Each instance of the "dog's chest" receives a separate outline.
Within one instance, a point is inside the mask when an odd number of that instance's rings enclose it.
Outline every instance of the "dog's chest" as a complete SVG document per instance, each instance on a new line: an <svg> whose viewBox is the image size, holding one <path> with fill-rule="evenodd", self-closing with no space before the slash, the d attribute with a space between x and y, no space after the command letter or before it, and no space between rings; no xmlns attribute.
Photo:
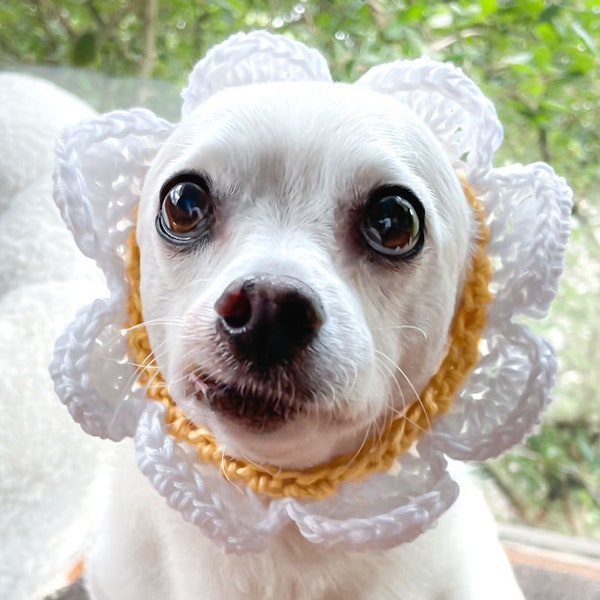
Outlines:
<svg viewBox="0 0 600 600"><path fill-rule="evenodd" d="M108 509L101 537L89 558L86 569L86 580L93 599L116 598L123 600L201 600L258 600L341 599L381 600L396 599L435 600L458 571L448 563L456 561L456 553L449 552L455 519L443 517L439 527L423 535L416 542L387 551L353 553L315 545L305 541L292 525L278 535L266 551L259 554L227 555L163 502L132 462L130 454L125 460L120 460L113 473L114 489L129 490L127 494L114 495ZM119 449L129 454L128 446Z"/></svg>

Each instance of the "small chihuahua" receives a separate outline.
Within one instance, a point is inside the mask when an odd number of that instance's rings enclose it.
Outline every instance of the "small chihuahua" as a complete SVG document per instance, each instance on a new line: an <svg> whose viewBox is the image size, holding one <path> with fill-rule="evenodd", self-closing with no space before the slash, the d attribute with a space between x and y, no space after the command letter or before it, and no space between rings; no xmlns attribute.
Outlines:
<svg viewBox="0 0 600 600"><path fill-rule="evenodd" d="M143 314L153 352L174 401L192 421L207 425L228 455L287 469L304 469L358 449L394 413L403 412L429 380L445 356L447 333L460 296L477 232L472 212L452 165L430 130L393 96L346 84L277 82L228 88L213 95L183 119L158 152L144 180L137 222ZM493 521L468 477L454 464L452 473L461 483L461 496L435 527L413 542L385 551L357 552L311 544L291 524L273 538L267 550L258 554L226 555L164 503L136 467L132 448L124 442L116 451L110 497L98 539L86 560L85 581L92 600L302 599L445 600L517 599L522 597L496 536Z"/></svg>

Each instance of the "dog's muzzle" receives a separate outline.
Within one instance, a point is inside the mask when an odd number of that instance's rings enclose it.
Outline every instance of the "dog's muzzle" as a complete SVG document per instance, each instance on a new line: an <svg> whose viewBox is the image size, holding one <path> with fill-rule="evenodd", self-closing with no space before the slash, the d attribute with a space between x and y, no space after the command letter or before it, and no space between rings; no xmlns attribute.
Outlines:
<svg viewBox="0 0 600 600"><path fill-rule="evenodd" d="M211 409L225 417L252 429L263 432L277 429L300 412L310 396L303 381L309 349L325 320L324 311L316 293L300 280L289 276L265 274L254 274L234 280L226 288L214 305L216 315L215 328L222 352L227 355L231 371L225 379L219 380L198 371L191 372L189 380L199 401L208 403Z"/></svg>

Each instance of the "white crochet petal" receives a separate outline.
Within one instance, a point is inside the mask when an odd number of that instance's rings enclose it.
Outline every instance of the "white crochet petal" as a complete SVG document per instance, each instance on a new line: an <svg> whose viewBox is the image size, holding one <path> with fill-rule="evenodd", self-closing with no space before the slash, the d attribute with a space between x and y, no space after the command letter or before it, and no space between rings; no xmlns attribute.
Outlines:
<svg viewBox="0 0 600 600"><path fill-rule="evenodd" d="M481 184L481 198L485 204L491 234L488 249L494 267L492 286L495 296L488 320L492 322L501 322L518 313L535 318L546 316L550 304L556 294L559 277L562 271L566 247L569 235L572 194L564 179L556 175L551 167L543 163L535 163L527 166L517 165L493 170Z"/></svg>
<svg viewBox="0 0 600 600"><path fill-rule="evenodd" d="M483 331L482 356L446 414L435 419L431 434L436 447L452 458L464 460L484 460L498 455L520 441L540 422L542 414L551 398L551 391L556 379L557 365L553 348L544 338L535 335L523 324L505 321L501 330L489 326Z"/></svg>
<svg viewBox="0 0 600 600"><path fill-rule="evenodd" d="M164 419L165 407L157 402L147 402L147 406L141 415L135 437L138 466L171 507L180 512L184 519L192 523L227 552L258 552L265 549L272 535L289 521L285 512L285 500L260 501L250 490L241 491L234 483L226 481L215 467L198 462L191 450L168 435Z"/></svg>
<svg viewBox="0 0 600 600"><path fill-rule="evenodd" d="M334 497L320 501L262 497L223 478L217 469L196 460L192 450L185 443L177 442L168 434L164 419L165 407L152 401L142 412L135 438L139 468L169 504L227 552L258 552L266 547L271 536L291 520L296 523L301 534L311 542L328 546L342 545L350 550L383 549L411 541L433 525L437 519L456 500L458 488L447 472L445 459L424 440L419 446L418 452L406 453L399 457L389 473L374 473L365 482L347 483L341 486Z"/></svg>
<svg viewBox="0 0 600 600"><path fill-rule="evenodd" d="M138 201L145 174L159 146L173 130L173 125L144 109L134 109L130 111L115 111L97 118L86 120L64 131L57 148L57 159L54 177L54 199L80 250L86 255L95 259L105 273L110 291L122 290L123 262L119 258L122 254L131 223L132 212Z"/></svg>
<svg viewBox="0 0 600 600"><path fill-rule="evenodd" d="M132 214L138 200L145 173L161 143L174 127L149 111L137 109L130 111L118 111L82 122L64 132L57 149L54 195L55 201L78 246L84 254L95 259L105 274L111 296L106 300L99 300L82 311L57 342L50 370L58 396L67 407L74 419L90 434L117 440L133 434L140 410L141 392L130 392L135 382L135 369L127 363L127 351L121 328L126 321L125 307L127 290L123 259L126 239L132 225Z"/></svg>
<svg viewBox="0 0 600 600"><path fill-rule="evenodd" d="M490 229L490 239L487 249L493 264L491 286L494 293L480 347L481 357L454 400L448 413L436 419L432 435L438 448L453 458L465 460L484 460L498 455L523 439L541 420L541 416L550 401L551 391L555 383L557 367L553 349L547 341L535 335L524 325L513 322L514 317L520 314L535 318L544 317L556 293L568 239L572 194L565 182L546 164L537 163L525 166L519 165L493 170L481 180L476 193L483 200Z"/></svg>
<svg viewBox="0 0 600 600"><path fill-rule="evenodd" d="M237 33L213 48L195 66L188 79L188 85L182 92L183 103L182 116L184 117L213 94L225 88L273 81L332 81L327 61L319 52L301 43L280 35L273 35L263 31L256 31L249 33Z"/></svg>
<svg viewBox="0 0 600 600"><path fill-rule="evenodd" d="M458 497L458 487L446 470L446 462L442 454L431 448L428 440L424 438L417 449L400 455L389 472L372 474L365 481L343 483L334 496L321 501L307 501L293 500L290 504L288 510L303 536L311 542L360 550L381 550L412 541L432 526Z"/></svg>
<svg viewBox="0 0 600 600"><path fill-rule="evenodd" d="M368 71L355 83L394 96L403 104L409 107L426 123L441 142L454 167L463 171L473 185L491 169L493 154L501 143L503 132L494 107L491 102L462 70L448 63L441 63L425 58L413 60L401 60L376 66Z"/></svg>
<svg viewBox="0 0 600 600"><path fill-rule="evenodd" d="M141 391L132 392L131 388L135 380L135 369L124 361L126 353L124 339L115 323L124 322L123 297L115 294L110 300L98 300L81 311L56 342L54 356L49 368L57 396L68 409L72 417L88 434L117 441L124 437L133 435L141 410L148 402Z"/></svg>

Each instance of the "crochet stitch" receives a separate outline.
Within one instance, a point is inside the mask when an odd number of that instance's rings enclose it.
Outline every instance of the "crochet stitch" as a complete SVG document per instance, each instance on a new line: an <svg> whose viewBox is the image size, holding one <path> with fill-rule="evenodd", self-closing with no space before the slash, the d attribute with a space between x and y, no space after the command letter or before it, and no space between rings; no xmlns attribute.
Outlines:
<svg viewBox="0 0 600 600"><path fill-rule="evenodd" d="M445 456L462 460L481 460L497 455L519 441L540 421L556 377L556 362L552 346L519 322L519 316L544 317L556 292L568 237L571 193L564 180L543 163L494 168L491 161L503 135L493 106L474 83L454 66L424 59L397 61L372 68L354 84L393 96L415 113L437 138L456 171L463 174L466 194L490 232L482 262L492 261L492 272L474 263L472 273L478 279L485 270L485 282L476 287L466 284L462 305L466 316L475 307L474 324L454 322L451 335L475 353L453 372L451 389L423 394L425 409L414 403L388 436L389 451L379 447L363 459L366 466L342 465L339 471L329 465L288 479L274 478L226 459L224 475L213 463L198 459L193 444L200 438L202 456L224 458L205 431L180 418L165 397L158 403L147 398L162 388L150 385L152 374L137 382L138 373L131 360L130 340L123 328L130 318L127 311L140 314L139 299L131 295L127 264L134 213L148 167L175 127L145 110L117 111L85 122L65 132L56 154L55 200L82 253L95 259L106 275L110 296L84 308L57 342L51 372L59 398L87 433L113 440L134 437L139 468L172 507L228 552L261 551L278 531L291 522L311 542L353 550L382 549L413 540L436 521L457 497L458 489L446 469ZM325 60L318 52L290 39L261 32L235 35L211 50L193 69L183 96L183 116L225 87L273 81L332 81ZM136 363L150 365L148 341L133 335ZM485 246L482 235L477 252Z"/></svg>

